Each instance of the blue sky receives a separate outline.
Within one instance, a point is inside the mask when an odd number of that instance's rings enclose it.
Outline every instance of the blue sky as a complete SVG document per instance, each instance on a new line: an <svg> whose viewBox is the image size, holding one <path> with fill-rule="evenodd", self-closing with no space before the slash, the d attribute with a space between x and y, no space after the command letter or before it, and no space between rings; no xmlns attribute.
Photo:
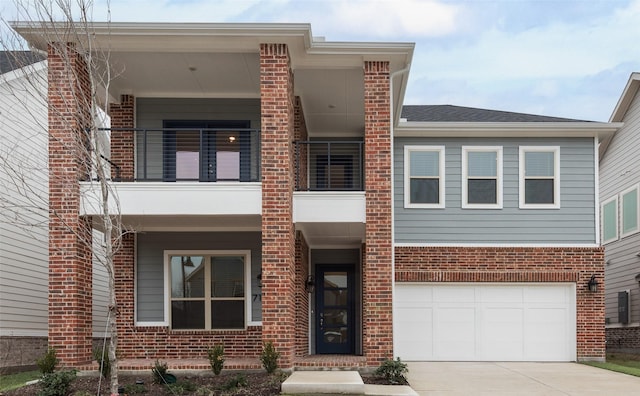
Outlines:
<svg viewBox="0 0 640 396"><path fill-rule="evenodd" d="M417 43L404 104L450 104L601 121L607 121L631 73L640 69L640 0L287 0L138 0L110 0L111 21L178 22L279 22L310 23L314 36L322 36L331 41L406 41ZM104 21L107 17L107 0L94 0L94 21ZM16 19L12 0L0 0L0 12L5 20Z"/></svg>

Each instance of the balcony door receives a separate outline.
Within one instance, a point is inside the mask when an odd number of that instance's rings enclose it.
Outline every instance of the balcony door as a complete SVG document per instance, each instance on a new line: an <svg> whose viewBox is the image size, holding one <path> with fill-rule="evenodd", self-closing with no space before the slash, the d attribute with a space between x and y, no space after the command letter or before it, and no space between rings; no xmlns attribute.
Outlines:
<svg viewBox="0 0 640 396"><path fill-rule="evenodd" d="M164 120L163 125L163 181L202 181L206 182L223 181L249 181L251 177L250 172L251 166L250 162L251 138L249 129L251 121L236 121L214 120L207 121L185 120Z"/></svg>

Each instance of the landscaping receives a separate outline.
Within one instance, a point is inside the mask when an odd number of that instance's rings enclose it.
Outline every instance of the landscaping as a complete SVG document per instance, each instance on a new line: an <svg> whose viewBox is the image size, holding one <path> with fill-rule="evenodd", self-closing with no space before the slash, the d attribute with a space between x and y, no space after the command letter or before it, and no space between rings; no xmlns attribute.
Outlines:
<svg viewBox="0 0 640 396"><path fill-rule="evenodd" d="M631 375L640 377L640 355L636 354L612 353L607 353L606 362L587 362L586 364L596 367Z"/></svg>

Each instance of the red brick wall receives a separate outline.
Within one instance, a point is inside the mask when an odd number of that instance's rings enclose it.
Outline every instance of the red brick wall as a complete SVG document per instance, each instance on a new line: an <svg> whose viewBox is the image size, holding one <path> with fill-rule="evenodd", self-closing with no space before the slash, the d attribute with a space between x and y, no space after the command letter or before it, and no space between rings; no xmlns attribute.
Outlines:
<svg viewBox="0 0 640 396"><path fill-rule="evenodd" d="M263 342L272 341L281 355L279 363L281 367L291 367L295 349L295 298L295 239L292 218L293 170L292 147L294 119L293 77L290 67L290 60L287 46L283 44L261 44L260 55L261 101L261 120L262 228L262 332Z"/></svg>
<svg viewBox="0 0 640 396"><path fill-rule="evenodd" d="M308 164L307 145L298 145L297 150L297 168L295 174L297 187L301 189L306 189L308 183L307 166ZM294 141L307 141L308 137L305 119L301 101L299 97L295 97L294 122Z"/></svg>
<svg viewBox="0 0 640 396"><path fill-rule="evenodd" d="M296 235L296 279L295 283L296 289L296 323L295 328L296 334L295 357L308 355L309 347L309 294L305 286L306 281L309 274L309 248L302 232L298 231Z"/></svg>
<svg viewBox="0 0 640 396"><path fill-rule="evenodd" d="M366 213L366 237L363 280L364 295L363 324L363 351L369 366L377 366L383 360L392 357L393 347L392 310L392 250L391 229L392 225L391 210L392 205L391 170L390 92L389 62L372 62L366 61L364 65L365 115L365 161Z"/></svg>
<svg viewBox="0 0 640 396"><path fill-rule="evenodd" d="M395 247L395 278L397 282L576 282L577 324L577 360L600 360L604 358L605 349L604 306L604 257L602 248L549 248L433 247ZM600 285L597 292L590 292L586 284L594 273Z"/></svg>
<svg viewBox="0 0 640 396"><path fill-rule="evenodd" d="M72 44L51 44L48 49L48 90L49 106L48 110L49 136L49 265L49 345L56 348L63 367L91 361L92 329L92 277L91 222L79 217L80 194L78 181L87 177L90 168L86 128L91 126L90 114L91 102L89 76L84 60L76 52Z"/></svg>
<svg viewBox="0 0 640 396"><path fill-rule="evenodd" d="M110 159L120 167L120 178L124 181L132 181L134 178L134 141L135 136L133 130L134 126L134 97L130 95L122 95L120 103L112 103L109 107L109 114L111 118L111 127L112 129L110 138L111 144L111 150ZM111 173L112 180L117 177L116 169L112 166ZM132 128L129 130L117 130L123 128Z"/></svg>

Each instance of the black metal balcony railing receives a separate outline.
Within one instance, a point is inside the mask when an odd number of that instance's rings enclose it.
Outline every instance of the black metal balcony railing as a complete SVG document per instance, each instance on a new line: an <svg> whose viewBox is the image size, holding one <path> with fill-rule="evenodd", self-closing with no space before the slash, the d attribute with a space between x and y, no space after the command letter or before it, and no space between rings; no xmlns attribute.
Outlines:
<svg viewBox="0 0 640 396"><path fill-rule="evenodd" d="M136 129L136 181L193 181L208 182L225 181L256 182L260 180L260 131L253 129L226 129Z"/></svg>
<svg viewBox="0 0 640 396"><path fill-rule="evenodd" d="M363 141L296 141L295 146L295 164L296 190L301 191L360 191L364 190L363 173Z"/></svg>

